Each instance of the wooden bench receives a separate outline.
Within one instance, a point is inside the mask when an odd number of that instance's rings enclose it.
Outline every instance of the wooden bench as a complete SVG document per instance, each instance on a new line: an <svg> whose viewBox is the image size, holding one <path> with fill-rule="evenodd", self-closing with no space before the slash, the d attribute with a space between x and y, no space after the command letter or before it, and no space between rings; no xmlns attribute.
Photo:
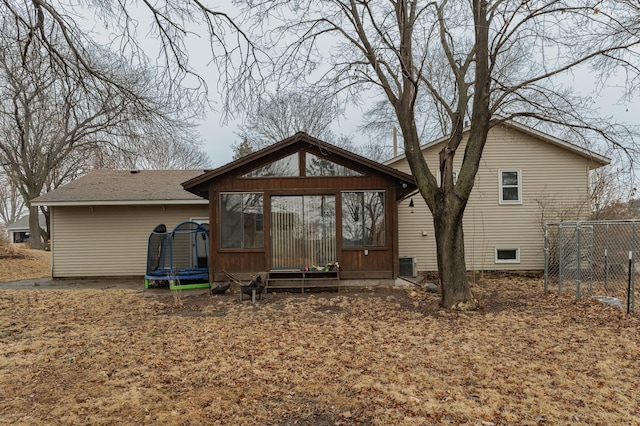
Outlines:
<svg viewBox="0 0 640 426"><path fill-rule="evenodd" d="M316 270L310 271L288 270L269 271L265 286L265 290L284 289L300 289L303 294L305 289L316 288L337 288L339 292L340 285L339 270Z"/></svg>

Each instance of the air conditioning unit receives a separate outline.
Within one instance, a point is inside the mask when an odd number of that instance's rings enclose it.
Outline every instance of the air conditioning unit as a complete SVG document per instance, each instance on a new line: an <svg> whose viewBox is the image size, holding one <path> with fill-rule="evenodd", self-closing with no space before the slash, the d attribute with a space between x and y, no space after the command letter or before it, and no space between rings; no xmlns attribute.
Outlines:
<svg viewBox="0 0 640 426"><path fill-rule="evenodd" d="M399 257L399 276L404 277L416 277L416 259L413 257Z"/></svg>

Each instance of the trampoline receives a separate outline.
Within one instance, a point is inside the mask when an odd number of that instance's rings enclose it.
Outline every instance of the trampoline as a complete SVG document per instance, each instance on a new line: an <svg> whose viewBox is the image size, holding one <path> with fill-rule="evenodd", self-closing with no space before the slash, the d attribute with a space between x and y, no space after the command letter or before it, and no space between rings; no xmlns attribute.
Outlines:
<svg viewBox="0 0 640 426"><path fill-rule="evenodd" d="M179 223L170 233L164 224L157 225L149 236L148 245L147 264L145 278L145 287L168 285L171 290L202 288L210 288L209 275L209 231L208 224L201 224L190 221Z"/></svg>

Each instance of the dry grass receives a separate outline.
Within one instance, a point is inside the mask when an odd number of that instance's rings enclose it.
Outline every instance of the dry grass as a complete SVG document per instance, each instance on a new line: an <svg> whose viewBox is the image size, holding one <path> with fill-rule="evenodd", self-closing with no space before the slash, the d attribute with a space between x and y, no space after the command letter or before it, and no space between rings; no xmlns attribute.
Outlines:
<svg viewBox="0 0 640 426"><path fill-rule="evenodd" d="M12 245L0 240L0 283L27 279L47 277L51 275L51 256L50 252L39 250L28 249L23 244Z"/></svg>
<svg viewBox="0 0 640 426"><path fill-rule="evenodd" d="M47 424L294 425L392 425L465 424L469 425L542 424L640 424L640 328L637 315L627 315L608 306L555 295L543 296L541 280L512 277L486 280L476 288L485 309L471 313L451 313L437 309L437 296L404 290L380 289L298 295L273 293L255 305L238 301L237 295L183 295L178 308L172 296L149 296L149 292L126 290L0 290L0 423L20 425Z"/></svg>

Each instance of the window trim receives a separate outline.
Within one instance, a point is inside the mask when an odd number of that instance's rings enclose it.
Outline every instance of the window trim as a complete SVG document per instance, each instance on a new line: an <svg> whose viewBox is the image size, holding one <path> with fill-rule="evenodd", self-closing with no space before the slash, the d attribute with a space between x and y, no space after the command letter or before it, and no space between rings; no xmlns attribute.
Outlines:
<svg viewBox="0 0 640 426"><path fill-rule="evenodd" d="M494 254L495 258L494 259L494 263L499 264L517 264L521 263L520 256L520 247L495 247ZM498 251L511 251L515 251L516 257L515 259L498 259Z"/></svg>
<svg viewBox="0 0 640 426"><path fill-rule="evenodd" d="M190 217L189 221L195 222L199 224L205 224L203 223L209 224L209 217L203 217L197 216L199 217Z"/></svg>
<svg viewBox="0 0 640 426"><path fill-rule="evenodd" d="M523 203L522 198L522 173L521 169L498 169L498 178L499 194L498 192L499 200L499 204L504 205L518 205ZM518 200L504 200L503 195L503 173L517 173L518 182L517 186L511 185L507 185L506 188L511 188L516 187L518 191Z"/></svg>

